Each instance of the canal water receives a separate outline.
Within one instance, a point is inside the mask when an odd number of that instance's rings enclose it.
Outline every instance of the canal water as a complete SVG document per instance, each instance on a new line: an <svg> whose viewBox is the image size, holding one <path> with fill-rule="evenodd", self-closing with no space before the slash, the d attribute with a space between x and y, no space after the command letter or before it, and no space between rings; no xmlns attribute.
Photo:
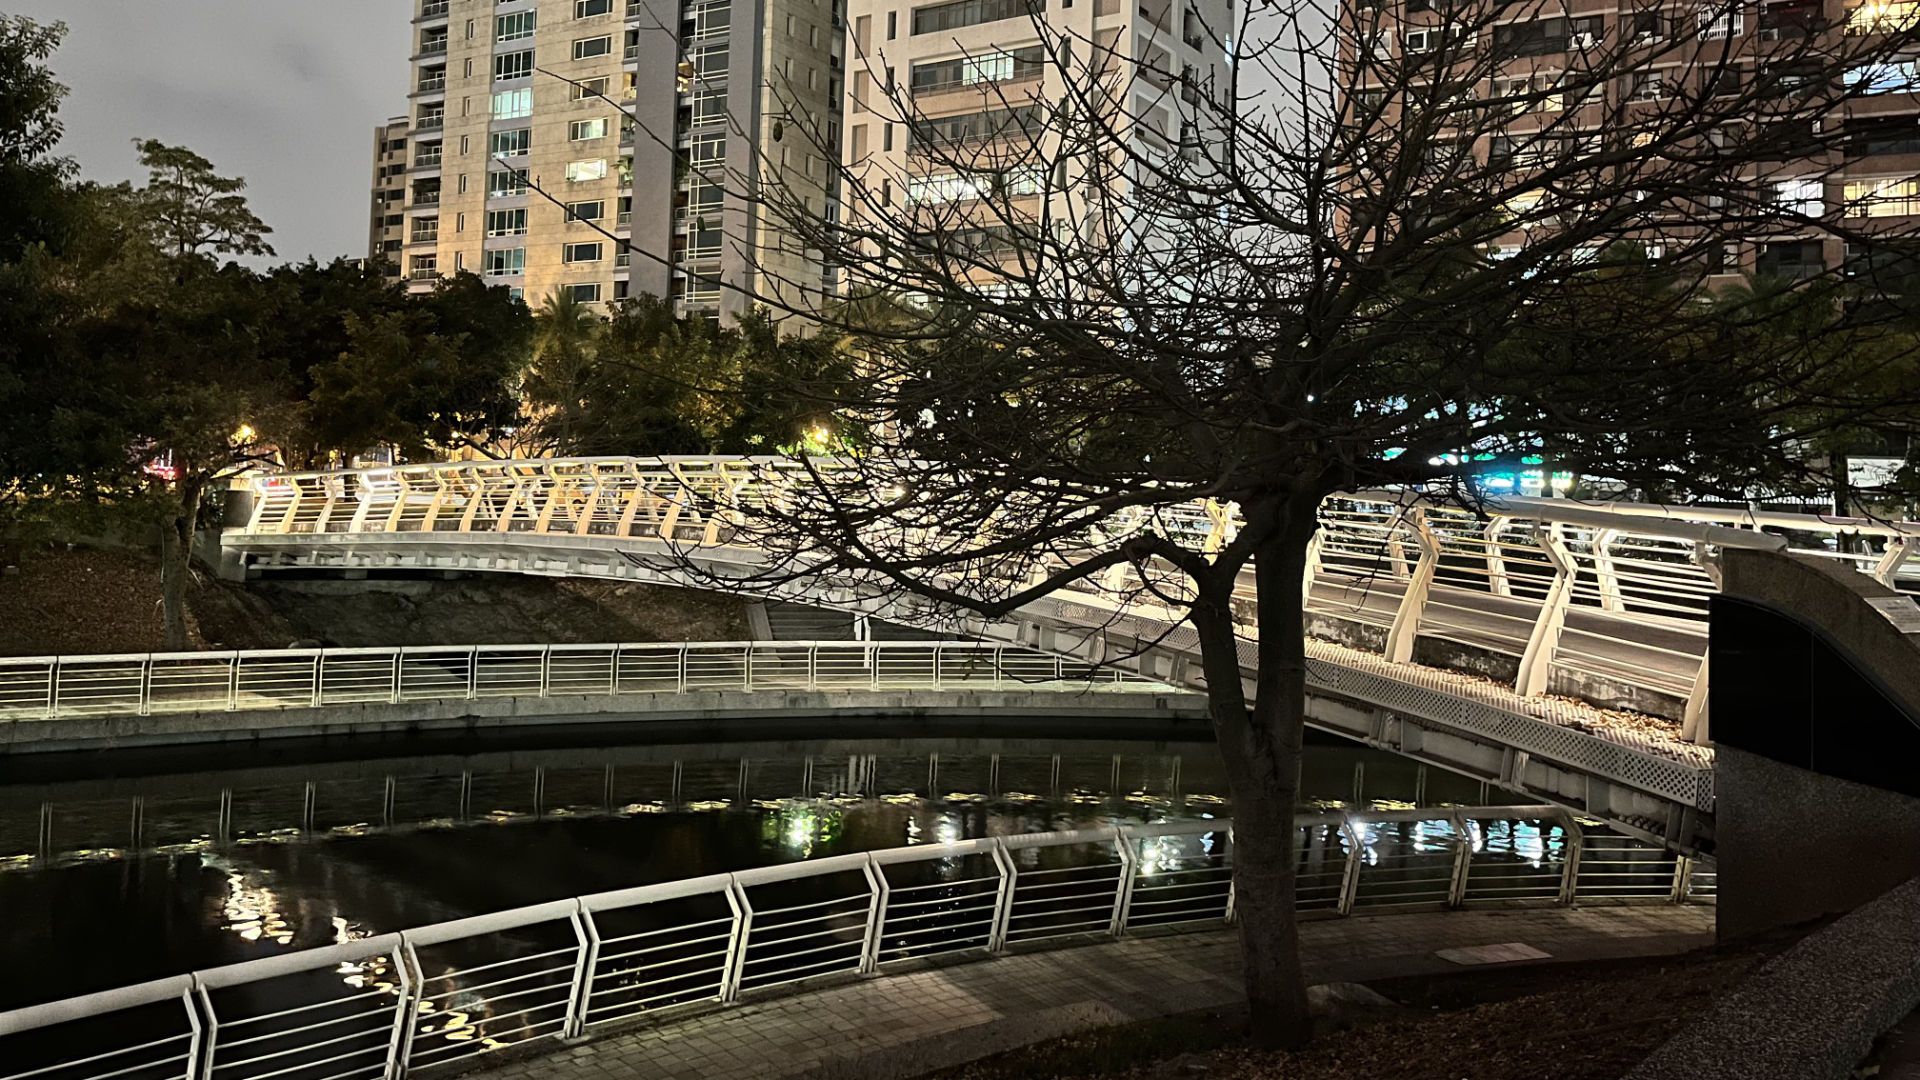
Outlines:
<svg viewBox="0 0 1920 1080"><path fill-rule="evenodd" d="M0 950L13 977L0 981L0 1008L8 1008L313 946L587 893L833 854L929 842L1110 824L1215 817L1230 814L1225 778L1212 744L980 738L443 749L409 747L405 754L272 751L272 759L220 759L214 751L38 762L0 778ZM1308 800L1327 806L1393 807L1528 801L1390 754L1326 740L1309 747L1303 785Z"/></svg>

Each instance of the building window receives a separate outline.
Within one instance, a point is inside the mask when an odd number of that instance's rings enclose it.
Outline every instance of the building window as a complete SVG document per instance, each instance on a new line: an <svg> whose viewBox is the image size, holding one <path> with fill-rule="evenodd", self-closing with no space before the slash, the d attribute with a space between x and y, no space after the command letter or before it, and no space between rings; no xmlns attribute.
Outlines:
<svg viewBox="0 0 1920 1080"><path fill-rule="evenodd" d="M1869 95L1876 94L1913 92L1920 89L1920 60L1904 59L1893 61L1858 65L1848 69L1845 76L1846 86L1850 92Z"/></svg>
<svg viewBox="0 0 1920 1080"><path fill-rule="evenodd" d="M897 12L890 10L887 14L887 27L886 36L887 40L895 40L897 32Z"/></svg>
<svg viewBox="0 0 1920 1080"><path fill-rule="evenodd" d="M594 17L608 14L613 10L614 0L575 0L574 7L574 16L576 20Z"/></svg>
<svg viewBox="0 0 1920 1080"><path fill-rule="evenodd" d="M460 155L464 157L470 153L470 148L471 144L469 135L463 135L460 137L459 150Z"/></svg>
<svg viewBox="0 0 1920 1080"><path fill-rule="evenodd" d="M584 141L601 139L607 135L608 127L608 122L604 117L595 119L581 120L571 122L569 131L571 141Z"/></svg>
<svg viewBox="0 0 1920 1080"><path fill-rule="evenodd" d="M566 221L598 221L604 217L604 200L593 200L568 203L566 209Z"/></svg>
<svg viewBox="0 0 1920 1080"><path fill-rule="evenodd" d="M488 193L490 197L504 197L525 195L529 189L526 175L522 170L494 170L489 172L489 188Z"/></svg>
<svg viewBox="0 0 1920 1080"><path fill-rule="evenodd" d="M520 248L487 250L484 254L484 274L490 277L523 274L525 265L525 248Z"/></svg>
<svg viewBox="0 0 1920 1080"><path fill-rule="evenodd" d="M1642 102L1658 100L1666 96L1666 86L1663 74L1658 72L1634 74L1628 96L1629 100Z"/></svg>
<svg viewBox="0 0 1920 1080"><path fill-rule="evenodd" d="M412 279L419 280L430 279L437 276L437 255L416 255L409 258L409 275Z"/></svg>
<svg viewBox="0 0 1920 1080"><path fill-rule="evenodd" d="M489 136L489 155L493 157L514 156L529 153L531 144L531 129L516 129L514 130L493 132Z"/></svg>
<svg viewBox="0 0 1920 1080"><path fill-rule="evenodd" d="M1758 275L1796 279L1815 277L1821 274L1825 269L1822 245L1820 241L1790 241L1764 244L1756 260L1755 271Z"/></svg>
<svg viewBox="0 0 1920 1080"><path fill-rule="evenodd" d="M576 100L603 97L608 93L609 77L602 76L597 78L578 80L570 88L570 100Z"/></svg>
<svg viewBox="0 0 1920 1080"><path fill-rule="evenodd" d="M496 55L494 59L494 81L509 81L531 77L534 71L534 51L529 49L515 52Z"/></svg>
<svg viewBox="0 0 1920 1080"><path fill-rule="evenodd" d="M1034 0L949 0L949 2L919 7L912 12L911 34L917 35L1016 18L1027 18L1041 10L1041 4Z"/></svg>
<svg viewBox="0 0 1920 1080"><path fill-rule="evenodd" d="M494 120L506 120L530 117L532 113L531 88L499 92L492 95L491 114Z"/></svg>
<svg viewBox="0 0 1920 1080"><path fill-rule="evenodd" d="M1910 31L1920 24L1920 3L1915 0L1864 0L1846 12L1845 33L1850 35L1865 34L1900 33Z"/></svg>
<svg viewBox="0 0 1920 1080"><path fill-rule="evenodd" d="M1824 213L1824 186L1820 179L1794 179L1772 183L1772 201L1775 206L1792 214L1817 218Z"/></svg>
<svg viewBox="0 0 1920 1080"><path fill-rule="evenodd" d="M599 242L584 242L563 244L563 263L585 263L601 261L603 245Z"/></svg>
<svg viewBox="0 0 1920 1080"><path fill-rule="evenodd" d="M567 285L571 300L582 303L598 303L601 298L601 285L597 283L579 283Z"/></svg>
<svg viewBox="0 0 1920 1080"><path fill-rule="evenodd" d="M488 210L486 218L487 225L486 234L491 237L527 234L527 208L516 208L505 210Z"/></svg>
<svg viewBox="0 0 1920 1080"><path fill-rule="evenodd" d="M610 54L613 48L611 35L605 35L596 37L576 40L572 43L572 57L576 60L591 58Z"/></svg>
<svg viewBox="0 0 1920 1080"><path fill-rule="evenodd" d="M915 64L910 68L910 87L915 92L933 91L951 87L1003 81L1040 75L1045 59L1044 47L1036 45L1010 50L989 50L968 56Z"/></svg>
<svg viewBox="0 0 1920 1080"><path fill-rule="evenodd" d="M413 220L410 241L416 243L434 241L438 239L439 231L439 219L435 217L420 217Z"/></svg>
<svg viewBox="0 0 1920 1080"><path fill-rule="evenodd" d="M1846 182L1844 190L1847 215L1851 217L1888 217L1920 214L1920 181L1912 178L1885 178L1879 179Z"/></svg>
<svg viewBox="0 0 1920 1080"><path fill-rule="evenodd" d="M525 39L533 37L535 32L535 12L527 11L505 15L501 15L496 18L496 42L506 42Z"/></svg>
<svg viewBox="0 0 1920 1080"><path fill-rule="evenodd" d="M607 163L605 159L571 161L566 167L565 175L568 182L578 183L603 179L607 173Z"/></svg>

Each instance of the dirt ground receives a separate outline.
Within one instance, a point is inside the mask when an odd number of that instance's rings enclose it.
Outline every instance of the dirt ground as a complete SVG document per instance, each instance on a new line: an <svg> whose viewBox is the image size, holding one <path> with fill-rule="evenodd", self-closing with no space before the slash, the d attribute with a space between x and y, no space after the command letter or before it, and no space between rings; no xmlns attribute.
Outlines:
<svg viewBox="0 0 1920 1080"><path fill-rule="evenodd" d="M508 576L426 580L222 582L202 572L189 596L190 627L198 648L279 648L293 645L383 646L445 644L625 642L741 639L747 634L743 607L738 601L703 593L624 583ZM158 564L153 554L128 550L61 547L9 549L0 565L16 568L0 577L0 656L154 651L162 642Z"/></svg>
<svg viewBox="0 0 1920 1080"><path fill-rule="evenodd" d="M1031 1047L933 1075L938 1080L1340 1080L1616 1080L1720 995L1738 985L1786 943L1772 941L1728 949L1711 949L1672 958L1519 967L1436 977L1381 980L1367 984L1398 1006L1373 1012L1352 1028L1320 1035L1307 1049L1294 1054L1252 1050L1245 1040L1246 1014L1200 1013L1098 1031Z"/></svg>

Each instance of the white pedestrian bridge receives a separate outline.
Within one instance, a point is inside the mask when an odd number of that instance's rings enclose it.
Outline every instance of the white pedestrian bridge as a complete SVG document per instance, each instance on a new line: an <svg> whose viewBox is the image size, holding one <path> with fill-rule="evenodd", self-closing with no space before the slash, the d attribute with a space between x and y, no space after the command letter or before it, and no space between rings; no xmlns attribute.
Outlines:
<svg viewBox="0 0 1920 1080"><path fill-rule="evenodd" d="M1890 585L1902 578L1919 526L1736 509L1511 498L1477 513L1406 494L1373 492L1328 499L1305 587L1309 627L1310 723L1584 812L1684 852L1710 845L1714 792L1706 697L1707 612L1718 551L1735 546L1785 551L1798 558L1839 560ZM221 544L228 569L249 574L483 572L603 578L710 587L765 563L750 526L756 512L810 479L789 461L761 458L598 458L494 461L255 476L236 486ZM884 591L821 573L782 598L903 624L937 625L946 638L1017 645L1177 686L1204 688L1196 636L1120 566L993 622L936 614ZM1141 517L1137 526L1184 533L1202 551L1223 545L1238 525L1232 505L1197 503ZM1242 672L1251 693L1256 613L1250 580L1243 589Z"/></svg>

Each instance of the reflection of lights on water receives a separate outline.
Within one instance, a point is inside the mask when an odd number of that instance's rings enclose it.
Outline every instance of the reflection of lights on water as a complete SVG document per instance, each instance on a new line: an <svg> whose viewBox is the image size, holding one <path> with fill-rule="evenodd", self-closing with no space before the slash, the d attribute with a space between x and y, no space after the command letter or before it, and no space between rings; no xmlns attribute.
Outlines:
<svg viewBox="0 0 1920 1080"><path fill-rule="evenodd" d="M893 793L878 796L878 801L892 805L910 805L918 803L922 798L916 793Z"/></svg>
<svg viewBox="0 0 1920 1080"><path fill-rule="evenodd" d="M637 802L627 804L617 809L616 813L630 815L649 813L660 813L666 810L665 804L657 802Z"/></svg>
<svg viewBox="0 0 1920 1080"><path fill-rule="evenodd" d="M922 830L919 823L916 819L909 817L906 821L906 844L913 845L920 843Z"/></svg>
<svg viewBox="0 0 1920 1080"><path fill-rule="evenodd" d="M728 809L731 805L731 801L726 799L716 800L697 800L683 804L683 809L698 812L708 812Z"/></svg>
<svg viewBox="0 0 1920 1080"><path fill-rule="evenodd" d="M227 876L227 893L222 910L227 922L225 927L246 941L270 940L281 945L290 945L294 938L294 930L280 910L278 898L272 890L264 886L249 884L243 872L211 859L208 866L224 871Z"/></svg>
<svg viewBox="0 0 1920 1080"><path fill-rule="evenodd" d="M951 844L960 840L963 834L963 830L957 818L951 815L941 814L936 821L934 828L934 841L943 844Z"/></svg>

